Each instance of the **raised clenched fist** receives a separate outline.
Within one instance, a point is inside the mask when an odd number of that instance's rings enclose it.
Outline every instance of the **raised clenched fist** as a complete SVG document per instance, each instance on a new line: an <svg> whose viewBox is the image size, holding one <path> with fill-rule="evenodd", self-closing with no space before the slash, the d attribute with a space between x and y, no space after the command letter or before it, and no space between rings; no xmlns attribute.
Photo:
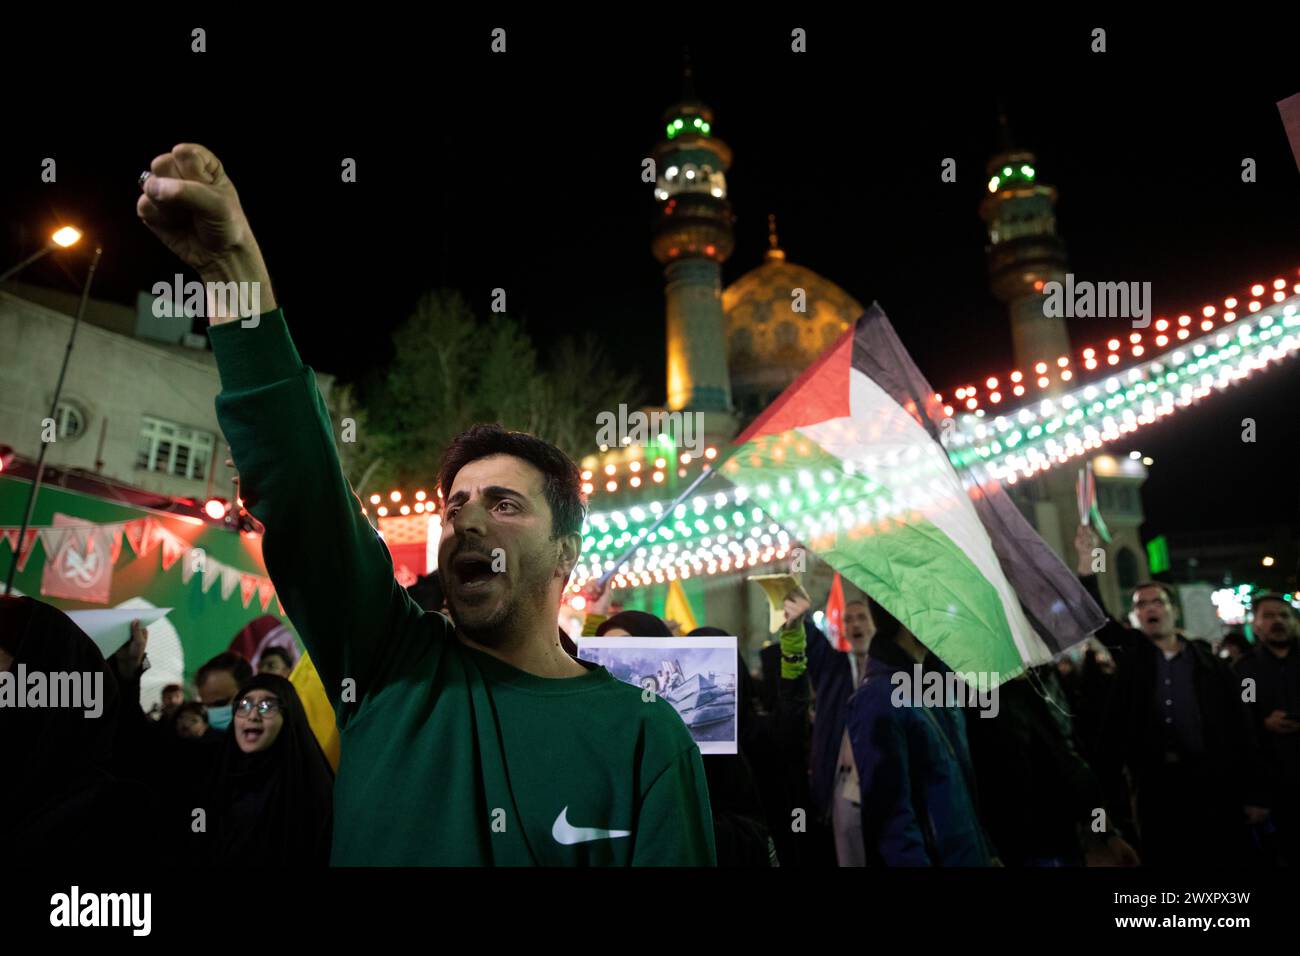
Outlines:
<svg viewBox="0 0 1300 956"><path fill-rule="evenodd" d="M258 282L264 312L275 308L263 259L234 187L217 157L202 145L184 143L153 159L136 206L138 216L185 264L196 270L205 282ZM236 317L232 315L210 315L214 322Z"/></svg>

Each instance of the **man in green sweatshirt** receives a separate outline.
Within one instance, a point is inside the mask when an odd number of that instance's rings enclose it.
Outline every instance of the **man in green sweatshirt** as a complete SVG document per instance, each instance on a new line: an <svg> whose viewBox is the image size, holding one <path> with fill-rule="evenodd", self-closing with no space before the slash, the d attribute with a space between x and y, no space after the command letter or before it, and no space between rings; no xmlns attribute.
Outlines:
<svg viewBox="0 0 1300 956"><path fill-rule="evenodd" d="M715 858L708 797L699 750L671 705L567 656L558 643L557 608L579 553L584 512L578 468L560 450L532 436L480 425L454 440L438 477L445 504L438 567L454 621L418 609L393 577L391 559L342 474L329 418L310 370L299 359L235 189L215 156L202 146L183 144L153 160L137 204L137 215L206 283L212 345L223 384L216 411L238 468L245 505L265 526L264 555L279 597L307 647L335 709L343 746L335 790L334 865L713 865ZM215 283L258 283L262 314L236 315L238 296L212 294Z"/></svg>

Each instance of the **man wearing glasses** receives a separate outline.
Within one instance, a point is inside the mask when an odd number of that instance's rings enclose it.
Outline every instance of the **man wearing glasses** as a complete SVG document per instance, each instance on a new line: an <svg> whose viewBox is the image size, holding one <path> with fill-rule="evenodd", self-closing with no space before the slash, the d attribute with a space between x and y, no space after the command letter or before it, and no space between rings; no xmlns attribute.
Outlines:
<svg viewBox="0 0 1300 956"><path fill-rule="evenodd" d="M1215 656L1209 642L1190 638L1178 628L1172 589L1159 582L1142 582L1130 590L1129 627L1111 619L1095 636L1108 648L1116 664L1115 691L1104 722L1104 766L1097 770L1111 782L1112 796L1123 789L1122 772L1127 769L1133 787L1143 863L1154 866L1239 865L1249 862L1247 825L1262 822L1267 816L1258 751L1242 698L1242 686L1227 664ZM1092 555L1099 542L1091 528L1081 527L1076 538L1079 576L1099 605L1104 606L1092 567Z"/></svg>

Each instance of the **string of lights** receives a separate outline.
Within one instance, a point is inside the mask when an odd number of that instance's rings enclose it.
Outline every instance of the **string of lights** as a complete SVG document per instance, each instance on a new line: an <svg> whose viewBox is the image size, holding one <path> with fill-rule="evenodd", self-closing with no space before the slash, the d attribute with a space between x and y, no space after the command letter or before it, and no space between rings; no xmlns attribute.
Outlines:
<svg viewBox="0 0 1300 956"><path fill-rule="evenodd" d="M1300 282L1290 300L1275 280L1272 306L1252 298L1242 320L1230 309L1216 320L1207 305L1196 339L1182 316L1172 340L1157 320L1156 351L1137 364L991 418L978 406L956 415L947 439L948 458L959 473L1009 485L1103 447L1294 355L1300 348ZM583 556L568 587L575 594L599 576L613 570L612 587L627 588L759 567L786 558L796 540L815 547L818 539L849 527L869 533L924 506L929 463L919 461L916 474L898 484L907 490L893 493L864 477L818 467L793 449L786 466L773 471L772 481L752 488L732 484L677 506L672 517L646 536L632 556L615 567L615 560L659 517L670 502L657 500L589 513L584 529ZM651 449L624 448L623 468L610 461L598 473L618 491L616 475L625 475L629 489L648 472L662 475L669 459ZM438 499L418 490L409 499L397 489L384 496L373 494L368 499L379 517L437 512ZM1102 367L1094 348L1081 351L1088 372ZM584 491L591 495L596 486L597 469L583 469ZM710 469L719 452L711 447L695 461ZM1120 363L1113 339L1104 367L1112 370ZM1139 359L1147 353L1136 340L1129 351ZM678 457L683 467L692 460L687 452ZM1264 294L1257 283L1250 292Z"/></svg>

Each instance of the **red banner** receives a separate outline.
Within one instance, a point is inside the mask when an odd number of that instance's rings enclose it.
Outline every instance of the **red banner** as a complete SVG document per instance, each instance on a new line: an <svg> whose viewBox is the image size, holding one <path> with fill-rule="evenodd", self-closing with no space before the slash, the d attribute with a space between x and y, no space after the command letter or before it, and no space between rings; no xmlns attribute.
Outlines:
<svg viewBox="0 0 1300 956"><path fill-rule="evenodd" d="M111 559L113 550L109 529L87 527L86 521L55 513L53 526L44 541L47 548L47 559L43 568L40 589L43 596L67 599L96 604L108 604L111 589L113 568ZM60 533L58 529L74 526L72 530Z"/></svg>

